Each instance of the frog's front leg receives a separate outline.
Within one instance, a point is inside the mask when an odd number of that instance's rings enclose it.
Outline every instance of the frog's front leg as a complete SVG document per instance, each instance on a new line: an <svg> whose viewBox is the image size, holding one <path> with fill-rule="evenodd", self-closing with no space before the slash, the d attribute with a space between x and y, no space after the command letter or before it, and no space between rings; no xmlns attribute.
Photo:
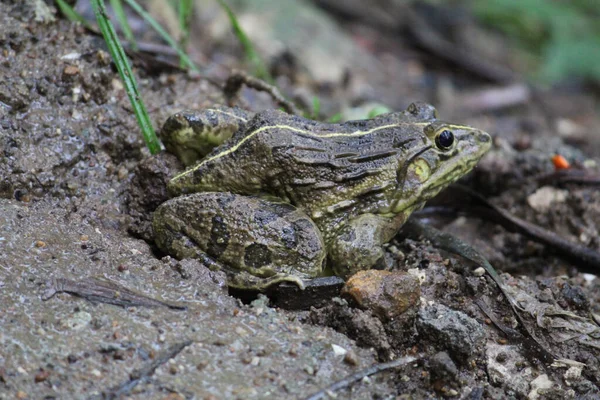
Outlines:
<svg viewBox="0 0 600 400"><path fill-rule="evenodd" d="M169 117L160 131L161 140L169 152L177 156L186 166L190 166L205 156L215 147L221 144L231 137L238 129L242 128L251 117L250 113L241 109L218 106L197 111L187 110L179 112Z"/></svg>
<svg viewBox="0 0 600 400"><path fill-rule="evenodd" d="M363 214L351 220L339 230L337 236L329 243L328 252L328 261L335 275L346 279L359 271L383 265L385 252L382 245L389 242L396 234L407 218L403 214L390 218L372 214Z"/></svg>
<svg viewBox="0 0 600 400"><path fill-rule="evenodd" d="M153 225L156 243L161 250L179 259L195 257L211 268L225 271L229 277L229 286L262 290L273 284L285 281L293 282L302 287L302 280L313 278L321 274L325 257L325 251L320 231L304 212L288 204L268 201L263 199L220 192L203 192L175 198L164 203L155 210Z"/></svg>

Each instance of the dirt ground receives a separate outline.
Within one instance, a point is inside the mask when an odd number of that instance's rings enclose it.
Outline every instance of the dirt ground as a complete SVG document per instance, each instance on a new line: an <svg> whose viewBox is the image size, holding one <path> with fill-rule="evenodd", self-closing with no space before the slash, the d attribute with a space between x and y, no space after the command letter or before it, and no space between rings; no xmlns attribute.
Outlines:
<svg viewBox="0 0 600 400"><path fill-rule="evenodd" d="M404 311L390 314L390 306L358 308L347 298L333 298L320 307L298 312L272 307L264 296L246 305L228 293L224 276L192 260L177 261L156 252L147 221L177 163L169 154L150 157L141 138L126 95L101 39L65 21L35 22L32 9L20 2L1 2L0 7L0 333L0 399L126 398L135 399L230 399L305 398L339 380L375 364L409 356L419 360L365 378L336 392L338 398L581 399L600 398L600 280L577 272L577 266L551 254L550 249L486 221L462 217L452 220L445 230L474 245L501 272L509 293L520 307L528 329L555 358L549 361L530 349L522 336L509 334L519 325L493 282L467 261L449 255L414 237L392 242L389 251L401 274L396 289L412 301ZM600 194L596 186L536 186L526 179L554 169L549 157L557 151L598 174L597 140L588 145L581 138L568 145L561 139L544 136L537 113L508 118L482 117L462 121L492 132L496 144L467 182L516 215L599 252ZM156 128L173 112L223 102L221 90L209 81L181 73L147 74L138 67L140 90ZM122 302L108 305L96 291L86 299L69 294L107 286ZM544 206L534 195L541 190L555 201ZM63 284L79 287L49 296Z"/></svg>

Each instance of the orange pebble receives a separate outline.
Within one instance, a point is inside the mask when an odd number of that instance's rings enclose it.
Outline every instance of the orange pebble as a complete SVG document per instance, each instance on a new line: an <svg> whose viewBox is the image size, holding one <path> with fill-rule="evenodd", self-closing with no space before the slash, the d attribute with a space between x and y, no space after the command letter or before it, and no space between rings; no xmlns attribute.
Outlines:
<svg viewBox="0 0 600 400"><path fill-rule="evenodd" d="M570 168L570 164L569 163L563 156L557 154L552 157L552 161L554 165L556 170L566 169Z"/></svg>

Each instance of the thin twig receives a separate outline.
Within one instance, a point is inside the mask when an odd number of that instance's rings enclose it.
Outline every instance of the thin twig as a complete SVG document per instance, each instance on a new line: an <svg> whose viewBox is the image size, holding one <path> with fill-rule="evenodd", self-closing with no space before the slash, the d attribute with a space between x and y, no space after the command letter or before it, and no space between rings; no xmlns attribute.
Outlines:
<svg viewBox="0 0 600 400"><path fill-rule="evenodd" d="M421 357L406 356L386 363L376 364L349 376L306 398L305 400L319 400L325 398L331 393L349 386L350 385L361 380L366 377L388 370L404 366L420 359Z"/></svg>
<svg viewBox="0 0 600 400"><path fill-rule="evenodd" d="M278 88L258 78L252 76L242 71L234 70L228 78L223 89L224 93L229 105L232 106L243 85L245 85L256 90L268 93L275 102L289 114L301 115L300 110L291 102L286 99L280 92Z"/></svg>
<svg viewBox="0 0 600 400"><path fill-rule="evenodd" d="M192 341L186 341L184 342L175 344L171 346L148 365L140 369L133 371L130 375L130 379L117 387L112 388L102 394L102 399L114 399L126 397L139 384L149 379L153 375L157 368L174 358L187 347L193 343Z"/></svg>
<svg viewBox="0 0 600 400"><path fill-rule="evenodd" d="M101 280L96 278L87 278L77 281L64 278L55 278L46 283L47 288L42 296L42 300L47 301L57 293L66 292L81 297L89 301L116 305L122 307L165 307L176 310L186 310L185 306L154 299L142 294L137 293L131 290L110 281Z"/></svg>

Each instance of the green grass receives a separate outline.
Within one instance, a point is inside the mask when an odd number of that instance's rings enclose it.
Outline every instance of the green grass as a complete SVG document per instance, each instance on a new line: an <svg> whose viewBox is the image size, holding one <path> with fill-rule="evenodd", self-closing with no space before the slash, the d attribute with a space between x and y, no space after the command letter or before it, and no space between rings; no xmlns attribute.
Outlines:
<svg viewBox="0 0 600 400"><path fill-rule="evenodd" d="M383 105L373 107L371 110L369 110L367 117L369 119L374 118L380 115L392 112L392 110L387 107Z"/></svg>
<svg viewBox="0 0 600 400"><path fill-rule="evenodd" d="M233 12L224 0L217 0L220 4L228 16L231 25L235 35L242 46L247 59L252 68L252 75L257 77L270 83L273 83L274 81L261 57L255 49L251 41L241 27L234 13Z"/></svg>
<svg viewBox="0 0 600 400"><path fill-rule="evenodd" d="M137 42L134 36L123 7L122 0L110 0L111 7L112 7L115 14L125 37L128 41L133 51L138 51Z"/></svg>
<svg viewBox="0 0 600 400"><path fill-rule="evenodd" d="M67 3L63 0L56 0L56 3L59 9L62 13L64 15L71 21L80 23L87 28L91 29L91 25L81 15L75 11L71 5Z"/></svg>
<svg viewBox="0 0 600 400"><path fill-rule="evenodd" d="M179 27L180 27L181 35L179 42L180 47L185 51L187 47L189 41L190 33L190 24L192 15L193 7L193 0L179 0L177 3L178 7ZM184 60L180 59L180 64L183 68L185 65Z"/></svg>
<svg viewBox="0 0 600 400"><path fill-rule="evenodd" d="M108 17L104 0L91 0L98 24L112 58L122 79L147 146L152 154L159 152L161 147L153 128L145 106L140 96L132 70L119 39L111 22ZM180 0L176 2L179 19L179 23L182 34L178 44L159 23L134 0L109 0L125 36L133 50L137 50L137 43L129 24L123 6L123 1L145 20L172 48L176 50L180 58L180 63L182 67L198 72L200 71L184 51L189 38L190 26L193 4L193 0ZM234 32L242 47L255 76L270 83L274 82L264 62L241 27L235 15L224 0L217 0L227 14ZM63 0L56 0L57 5L66 16L71 20L77 21L90 27L89 23L78 14ZM314 105L317 115L319 110L318 99Z"/></svg>
<svg viewBox="0 0 600 400"><path fill-rule="evenodd" d="M179 56L182 63L188 68L196 72L200 72L197 67L179 45L167 31L147 12L134 0L125 0L125 2L149 24L173 49L175 49Z"/></svg>
<svg viewBox="0 0 600 400"><path fill-rule="evenodd" d="M161 149L161 145L151 124L150 119L145 106L141 99L131 67L115 31L107 15L105 5L103 0L90 0L95 13L99 28L103 35L109 51L123 81L143 136L147 146L151 154L157 154Z"/></svg>

